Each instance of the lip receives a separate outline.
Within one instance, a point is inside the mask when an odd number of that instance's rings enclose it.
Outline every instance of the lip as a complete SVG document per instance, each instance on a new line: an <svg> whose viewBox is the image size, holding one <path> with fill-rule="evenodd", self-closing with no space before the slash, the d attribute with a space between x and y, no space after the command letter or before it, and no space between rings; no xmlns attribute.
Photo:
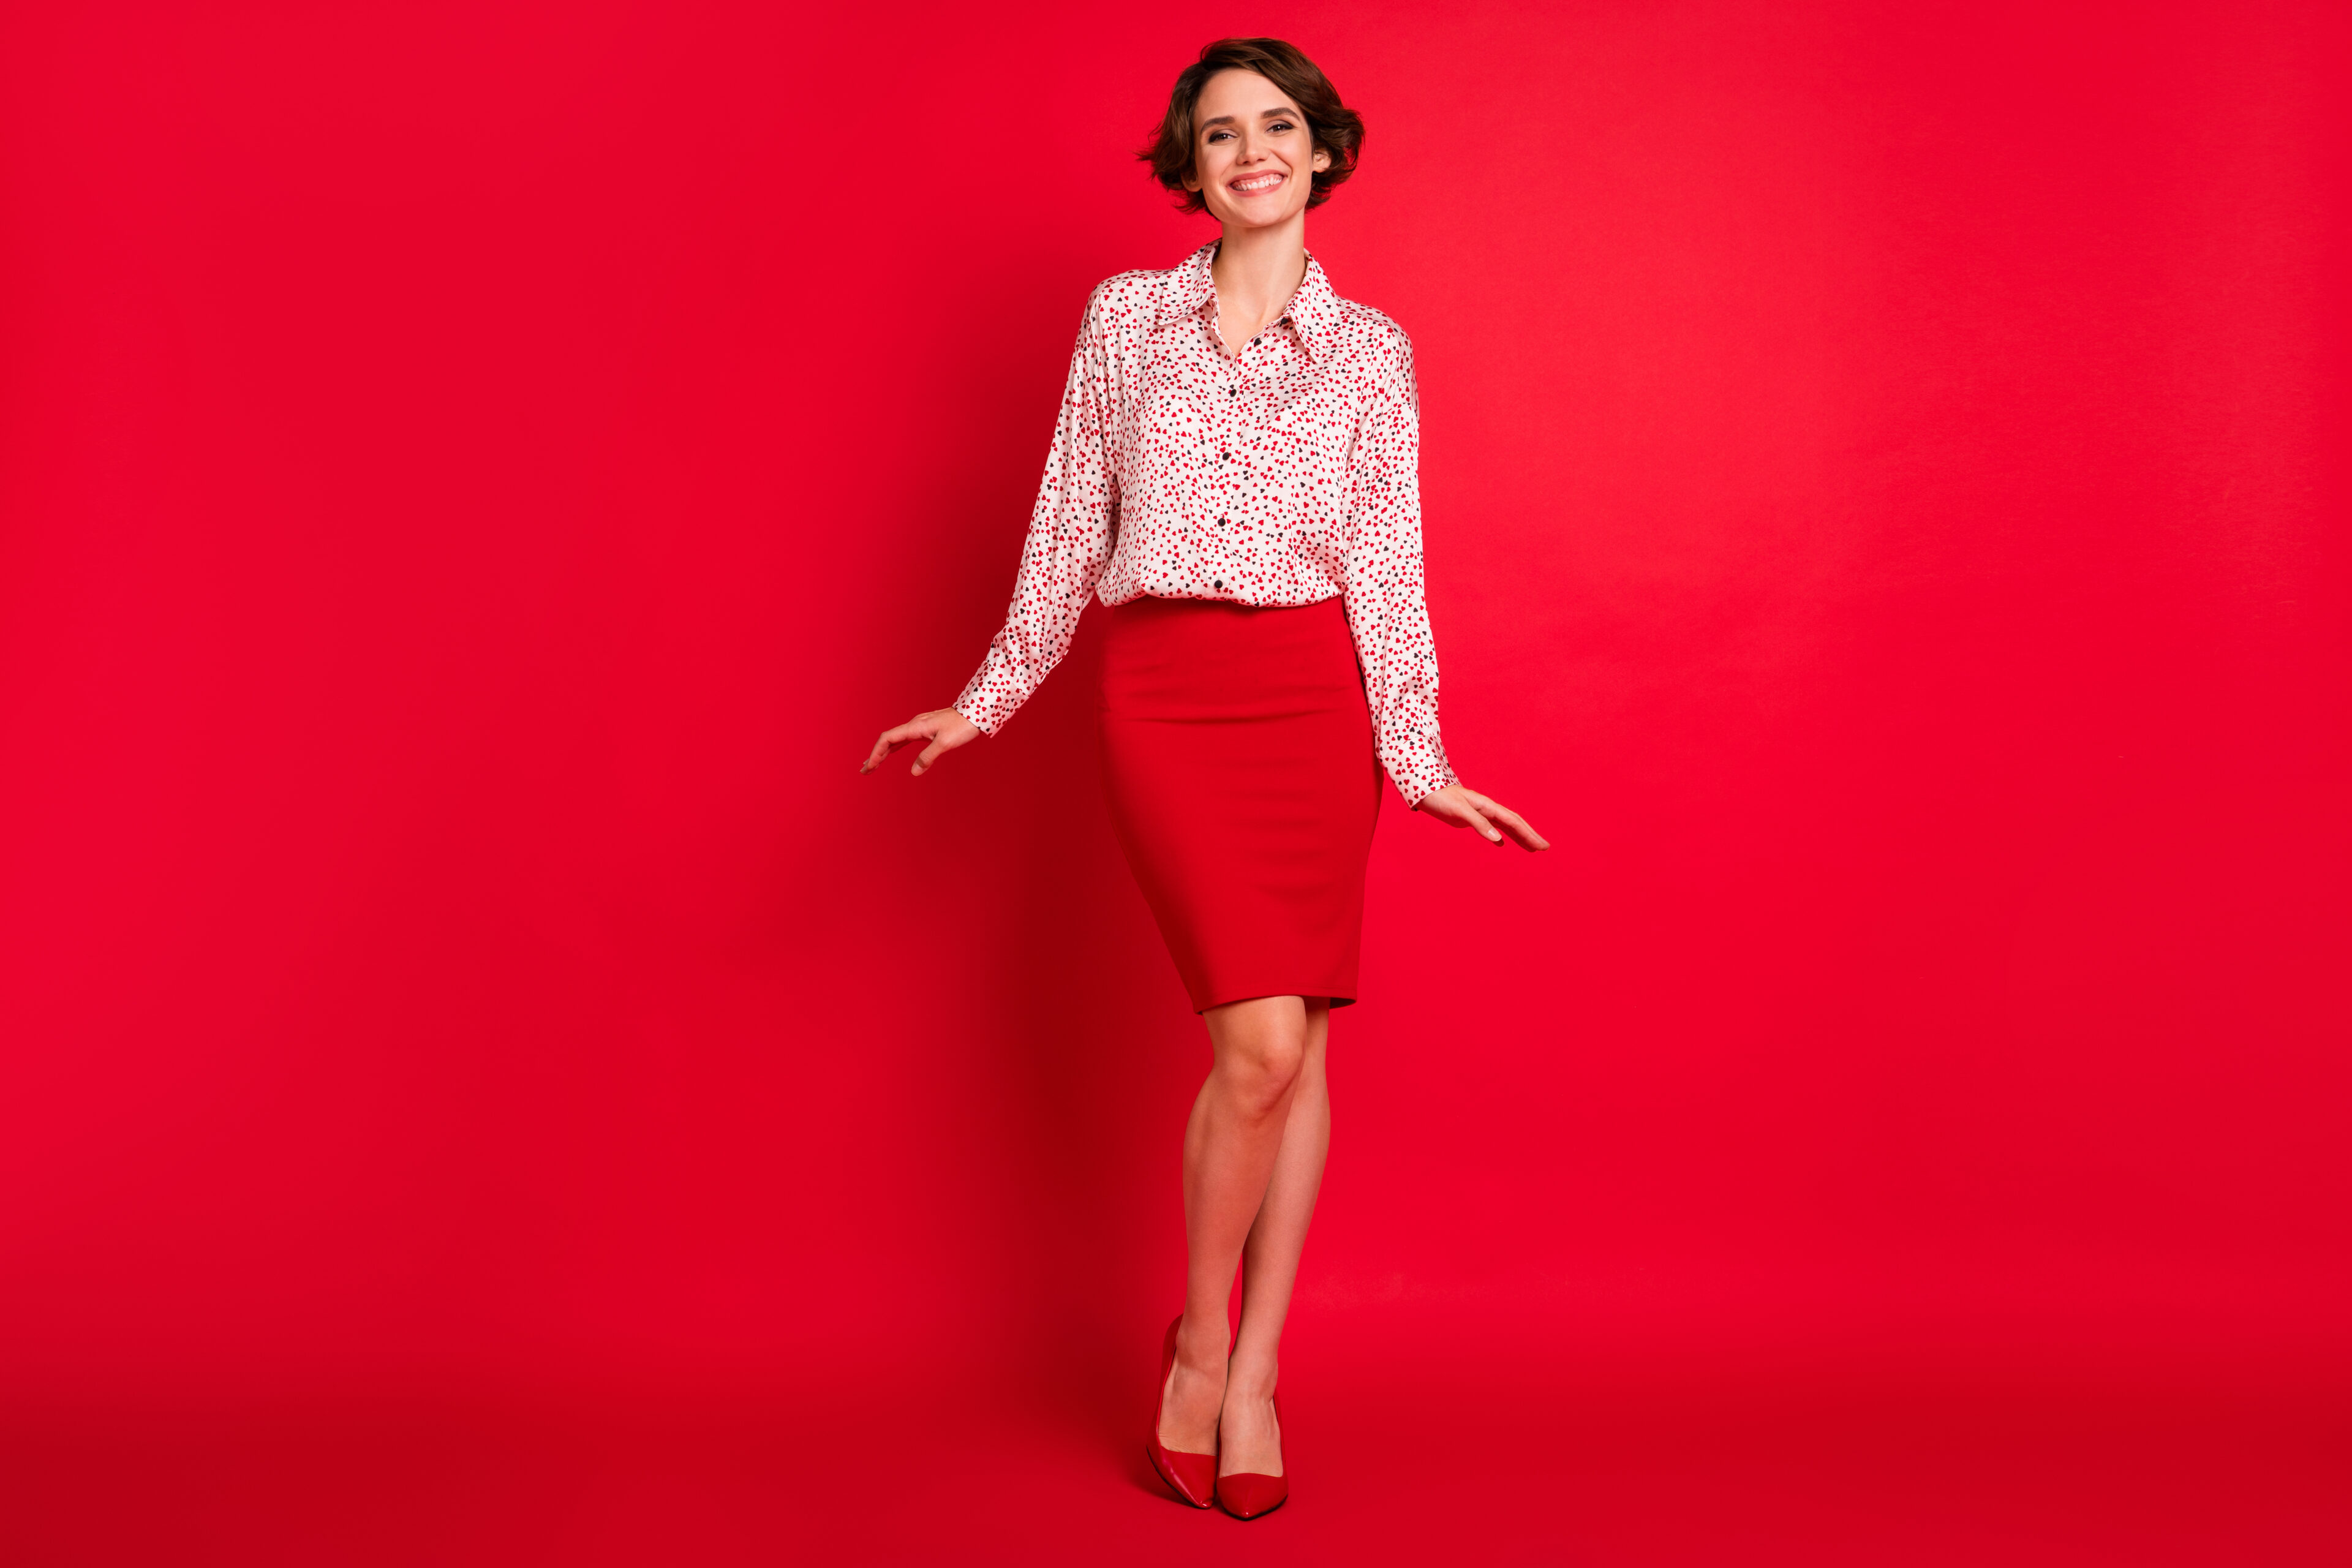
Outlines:
<svg viewBox="0 0 2352 1568"><path fill-rule="evenodd" d="M1278 170L1269 170L1227 181L1228 189L1237 195L1247 197L1264 195L1278 190L1286 183L1287 174Z"/></svg>

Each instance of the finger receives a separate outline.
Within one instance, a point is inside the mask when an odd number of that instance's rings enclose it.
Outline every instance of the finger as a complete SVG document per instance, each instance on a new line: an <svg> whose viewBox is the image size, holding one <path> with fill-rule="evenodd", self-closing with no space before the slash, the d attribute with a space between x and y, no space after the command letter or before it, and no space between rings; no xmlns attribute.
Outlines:
<svg viewBox="0 0 2352 1568"><path fill-rule="evenodd" d="M919 776L933 766L939 758L952 748L944 741L933 740L916 759L911 771L914 775Z"/></svg>
<svg viewBox="0 0 2352 1568"><path fill-rule="evenodd" d="M861 773L871 771L897 749L914 738L916 731L915 727L911 722L885 731L879 736L868 757L861 766Z"/></svg>
<svg viewBox="0 0 2352 1568"><path fill-rule="evenodd" d="M1523 848L1530 852L1543 851L1549 847L1549 841L1524 821L1505 825L1505 831Z"/></svg>
<svg viewBox="0 0 2352 1568"><path fill-rule="evenodd" d="M1490 842L1499 844L1503 841L1500 833L1487 819L1483 807L1486 804L1483 799L1465 791L1474 805L1464 812L1464 824L1474 827Z"/></svg>
<svg viewBox="0 0 2352 1568"><path fill-rule="evenodd" d="M1480 808L1483 815L1514 840L1531 849L1542 841L1539 836L1515 812L1496 802L1481 797Z"/></svg>
<svg viewBox="0 0 2352 1568"><path fill-rule="evenodd" d="M1549 848L1548 841L1517 813L1498 804L1488 802L1485 813L1512 838L1530 852Z"/></svg>

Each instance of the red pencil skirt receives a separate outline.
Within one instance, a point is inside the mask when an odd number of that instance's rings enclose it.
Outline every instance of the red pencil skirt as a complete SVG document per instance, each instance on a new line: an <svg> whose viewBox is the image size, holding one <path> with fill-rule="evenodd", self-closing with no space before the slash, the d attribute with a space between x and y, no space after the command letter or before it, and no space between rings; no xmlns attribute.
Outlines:
<svg viewBox="0 0 2352 1568"><path fill-rule="evenodd" d="M1357 655L1339 599L1273 608L1147 596L1110 610L1101 668L1099 740L1103 777L1116 831L1197 1011L1247 997L1295 994L1346 1005L1356 1000L1366 866L1380 801L1381 774Z"/></svg>

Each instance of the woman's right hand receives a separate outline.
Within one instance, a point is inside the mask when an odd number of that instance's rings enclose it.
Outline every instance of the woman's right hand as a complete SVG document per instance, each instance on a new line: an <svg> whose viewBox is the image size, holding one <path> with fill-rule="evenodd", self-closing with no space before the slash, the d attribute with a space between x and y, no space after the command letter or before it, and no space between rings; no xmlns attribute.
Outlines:
<svg viewBox="0 0 2352 1568"><path fill-rule="evenodd" d="M898 749L919 739L929 742L917 757L910 771L918 777L936 763L944 753L981 736L983 732L958 710L949 708L919 714L905 723L882 732L859 771L863 773L870 772Z"/></svg>

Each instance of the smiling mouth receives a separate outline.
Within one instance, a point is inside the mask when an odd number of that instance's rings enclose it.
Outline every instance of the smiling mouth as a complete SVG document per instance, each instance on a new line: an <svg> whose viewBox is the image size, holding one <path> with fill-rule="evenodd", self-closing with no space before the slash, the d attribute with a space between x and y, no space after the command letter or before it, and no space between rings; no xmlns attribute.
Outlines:
<svg viewBox="0 0 2352 1568"><path fill-rule="evenodd" d="M1258 194L1274 189L1285 181L1286 176L1278 173L1269 173L1229 182L1229 188L1239 194L1246 195Z"/></svg>

